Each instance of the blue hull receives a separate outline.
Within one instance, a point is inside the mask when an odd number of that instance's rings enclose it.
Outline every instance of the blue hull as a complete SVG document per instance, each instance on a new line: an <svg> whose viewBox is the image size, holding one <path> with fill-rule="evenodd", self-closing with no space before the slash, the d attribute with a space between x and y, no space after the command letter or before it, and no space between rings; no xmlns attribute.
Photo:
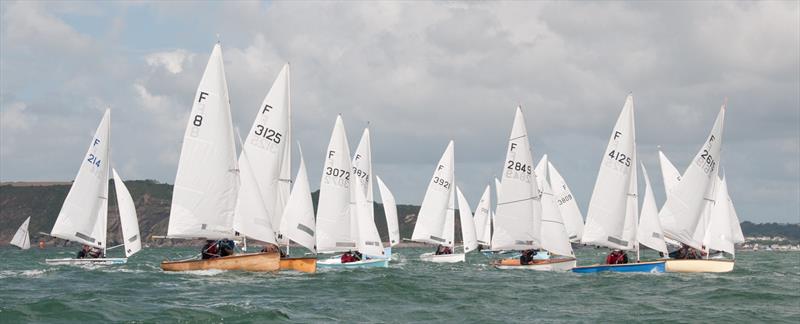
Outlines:
<svg viewBox="0 0 800 324"><path fill-rule="evenodd" d="M600 265L584 266L572 268L572 271L576 273L588 273L611 272L620 272L651 273L665 273L665 261L655 261L653 262L647 262L623 264L611 265L606 264Z"/></svg>

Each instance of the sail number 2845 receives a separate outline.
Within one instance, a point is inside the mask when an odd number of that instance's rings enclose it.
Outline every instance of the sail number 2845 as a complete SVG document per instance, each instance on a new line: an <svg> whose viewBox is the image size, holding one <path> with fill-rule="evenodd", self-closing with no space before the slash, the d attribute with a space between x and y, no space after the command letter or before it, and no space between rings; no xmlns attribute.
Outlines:
<svg viewBox="0 0 800 324"><path fill-rule="evenodd" d="M523 163L510 160L508 161L507 162L507 169L516 171L520 171L529 174L533 173L532 172L532 167Z"/></svg>

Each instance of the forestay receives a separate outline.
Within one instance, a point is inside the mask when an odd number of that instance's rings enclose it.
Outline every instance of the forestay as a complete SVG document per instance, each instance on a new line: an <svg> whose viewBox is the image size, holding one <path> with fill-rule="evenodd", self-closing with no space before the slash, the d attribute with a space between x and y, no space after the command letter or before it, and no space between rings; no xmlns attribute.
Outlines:
<svg viewBox="0 0 800 324"><path fill-rule="evenodd" d="M303 246L313 252L316 252L315 231L316 226L315 223L313 205L308 177L302 153L300 149L300 164L291 193L284 209L284 214L281 218L280 232L287 238Z"/></svg>
<svg viewBox="0 0 800 324"><path fill-rule="evenodd" d="M290 150L289 143L288 71L289 67L287 63L282 69L259 107L253 123L242 146L242 151L239 156L241 185L236 205L236 210L234 218L234 229L243 235L266 242L274 243L281 217L282 208L277 208L281 200L280 181L286 151ZM252 181L254 185L244 185L248 181Z"/></svg>
<svg viewBox="0 0 800 324"><path fill-rule="evenodd" d="M228 238L233 235L232 224L238 188L238 169L231 118L229 98L220 44L216 44L212 52L196 93L185 131L173 193L168 229L168 237L179 238L200 238L217 239Z"/></svg>
<svg viewBox="0 0 800 324"><path fill-rule="evenodd" d="M380 177L376 176L379 189L386 219L390 244L391 247L399 243L400 237L396 204L394 196L389 189L381 179Z"/></svg>
<svg viewBox="0 0 800 324"><path fill-rule="evenodd" d="M28 228L29 228L30 217L28 217L21 225L18 229L10 242L10 244L17 246L21 249L26 250L30 248L30 239L29 232Z"/></svg>
<svg viewBox="0 0 800 324"><path fill-rule="evenodd" d="M326 153L321 179L317 217L317 250L324 253L353 250L357 247L353 238L358 233L352 231L350 206L351 202L351 193L350 188L352 176L351 171L352 170L348 143L344 126L341 116L337 116L335 124Z"/></svg>
<svg viewBox="0 0 800 324"><path fill-rule="evenodd" d="M129 192L122 179L119 175L116 170L112 168L115 189L120 219L120 225L122 233L126 257L129 257L141 250L141 240L137 214L133 200Z"/></svg>
<svg viewBox="0 0 800 324"><path fill-rule="evenodd" d="M537 225L541 220L541 209L540 194L535 174L529 140L521 107L517 107L508 145L506 159L503 166L503 174L498 193L496 216L492 241L492 250L506 249L521 250L539 247L538 235L541 230Z"/></svg>
<svg viewBox="0 0 800 324"><path fill-rule="evenodd" d="M668 253L667 247L663 237L663 233L658 216L658 211L649 177L645 167L641 164L645 185L645 193L639 220L639 225L637 231L637 241L641 244L649 248L667 255Z"/></svg>
<svg viewBox="0 0 800 324"><path fill-rule="evenodd" d="M456 187L460 220L462 233L462 239L465 253L469 252L475 249L478 245L472 212L468 202L459 188Z"/></svg>
<svg viewBox="0 0 800 324"><path fill-rule="evenodd" d="M558 204L562 219L564 222L570 241L575 242L580 242L583 234L584 226L583 216L573 195L565 180L554 166L551 161L548 161L548 174L554 197Z"/></svg>
<svg viewBox="0 0 800 324"><path fill-rule="evenodd" d="M100 248L106 248L106 229L109 163L110 123L110 110L106 110L90 144L76 177L64 202L51 232L52 236Z"/></svg>
<svg viewBox="0 0 800 324"><path fill-rule="evenodd" d="M633 96L629 95L618 118L613 130L601 162L600 169L589 205L582 243L605 246L610 248L629 249L634 245L626 237L626 224L629 213L629 196L631 189L631 182L635 161L634 111ZM631 233L635 235L635 230Z"/></svg>
<svg viewBox="0 0 800 324"><path fill-rule="evenodd" d="M680 181L670 192L664 205L660 211L659 216L663 223L665 235L695 248L701 249L701 243L692 238L700 219L703 208L705 195L716 178L722 143L722 137L725 109L725 104L720 110L711 132L682 177Z"/></svg>
<svg viewBox="0 0 800 324"><path fill-rule="evenodd" d="M434 244L452 245L452 237L448 240L444 237L447 214L449 209L453 208L451 201L453 192L454 166L454 142L451 140L443 154L433 174L418 214L416 224L412 236L412 240Z"/></svg>

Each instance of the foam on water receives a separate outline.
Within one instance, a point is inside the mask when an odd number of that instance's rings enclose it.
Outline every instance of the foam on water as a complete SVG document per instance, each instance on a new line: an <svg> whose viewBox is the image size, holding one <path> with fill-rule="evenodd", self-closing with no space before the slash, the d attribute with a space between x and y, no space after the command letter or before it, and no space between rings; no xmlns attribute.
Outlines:
<svg viewBox="0 0 800 324"><path fill-rule="evenodd" d="M528 271L502 271L489 266L489 259L478 253L468 254L467 263L439 264L420 261L417 256L432 249L395 249L400 257L386 268L334 270L308 274L294 272L258 273L212 270L172 273L162 271L159 266L162 259L195 253L195 249L146 249L129 259L127 264L86 268L71 266L48 266L42 260L74 254L72 249L20 250L0 247L0 299L0 322L117 322L124 321L165 322L266 322L270 321L315 322L339 321L352 322L509 322L532 321L584 322L669 321L685 320L688 309L694 322L795 322L800 315L800 253L780 252L739 252L734 272L726 274L639 274L605 273L590 275ZM591 264L602 258L602 250L577 249L579 264Z"/></svg>

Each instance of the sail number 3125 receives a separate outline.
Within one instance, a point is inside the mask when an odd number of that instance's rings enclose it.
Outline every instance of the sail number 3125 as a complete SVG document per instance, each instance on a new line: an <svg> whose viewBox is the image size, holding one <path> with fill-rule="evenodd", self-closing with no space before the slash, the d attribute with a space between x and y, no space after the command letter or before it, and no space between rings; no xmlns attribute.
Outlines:
<svg viewBox="0 0 800 324"><path fill-rule="evenodd" d="M279 144L281 141L282 134L272 129L264 127L265 126L260 125L256 125L254 132L255 135L260 136L277 144Z"/></svg>

